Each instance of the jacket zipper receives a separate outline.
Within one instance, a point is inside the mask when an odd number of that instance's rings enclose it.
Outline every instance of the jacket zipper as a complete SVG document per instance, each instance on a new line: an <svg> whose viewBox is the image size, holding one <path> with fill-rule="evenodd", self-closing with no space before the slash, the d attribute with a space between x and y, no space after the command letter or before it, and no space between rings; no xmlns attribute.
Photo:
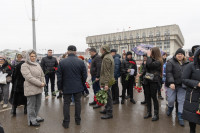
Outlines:
<svg viewBox="0 0 200 133"><path fill-rule="evenodd" d="M192 91L190 94L190 104L192 102L192 98L193 90Z"/></svg>

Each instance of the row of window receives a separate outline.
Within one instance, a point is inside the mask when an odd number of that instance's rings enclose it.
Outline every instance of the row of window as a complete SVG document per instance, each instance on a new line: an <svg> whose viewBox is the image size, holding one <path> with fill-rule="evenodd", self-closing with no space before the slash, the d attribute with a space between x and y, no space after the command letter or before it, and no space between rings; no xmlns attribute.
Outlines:
<svg viewBox="0 0 200 133"><path fill-rule="evenodd" d="M148 37L153 39L153 37L161 38L160 37L160 31L158 31L154 37L153 32L150 32ZM138 39L142 39L140 38L145 39L147 37L145 32L144 31L141 38L139 33L136 33L136 37L134 38ZM104 36L103 40L102 39L96 40L95 38L94 42L102 42L102 40L104 42L111 41L111 39L109 36L107 40ZM165 30L164 36L169 39L170 33L168 29L166 32ZM122 38L120 34L117 39L115 36L114 36L112 40L112 41L121 40L122 40ZM127 40L128 39L133 40L133 35L131 34L129 38L125 35L123 40ZM91 43L94 41L90 40L90 44Z"/></svg>

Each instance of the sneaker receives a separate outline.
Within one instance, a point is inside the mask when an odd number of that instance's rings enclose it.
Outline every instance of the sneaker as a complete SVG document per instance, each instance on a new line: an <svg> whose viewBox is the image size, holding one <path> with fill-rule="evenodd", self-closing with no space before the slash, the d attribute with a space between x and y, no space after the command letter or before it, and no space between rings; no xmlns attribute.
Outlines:
<svg viewBox="0 0 200 133"><path fill-rule="evenodd" d="M0 105L3 105L4 103L3 99L0 103Z"/></svg>
<svg viewBox="0 0 200 133"><path fill-rule="evenodd" d="M72 101L70 105L73 106L76 104L73 102Z"/></svg>
<svg viewBox="0 0 200 133"><path fill-rule="evenodd" d="M4 109L8 107L8 104L3 104L3 109Z"/></svg>

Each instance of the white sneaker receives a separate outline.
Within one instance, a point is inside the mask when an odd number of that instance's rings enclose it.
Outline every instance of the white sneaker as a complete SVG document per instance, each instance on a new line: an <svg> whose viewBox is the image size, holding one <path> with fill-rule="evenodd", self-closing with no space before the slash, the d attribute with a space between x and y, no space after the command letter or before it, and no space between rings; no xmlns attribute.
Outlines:
<svg viewBox="0 0 200 133"><path fill-rule="evenodd" d="M8 104L4 104L3 106L3 110L4 109L8 107Z"/></svg>
<svg viewBox="0 0 200 133"><path fill-rule="evenodd" d="M72 101L70 105L73 106L76 104L73 102Z"/></svg>
<svg viewBox="0 0 200 133"><path fill-rule="evenodd" d="M3 99L0 103L0 105L3 105L4 103Z"/></svg>

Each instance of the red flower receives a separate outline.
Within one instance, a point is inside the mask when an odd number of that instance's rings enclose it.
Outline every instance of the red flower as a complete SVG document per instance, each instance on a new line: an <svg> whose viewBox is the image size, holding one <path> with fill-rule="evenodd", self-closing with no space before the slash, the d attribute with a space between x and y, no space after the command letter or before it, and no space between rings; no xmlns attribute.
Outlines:
<svg viewBox="0 0 200 133"><path fill-rule="evenodd" d="M85 84L87 88L90 88L90 86L88 82L85 83Z"/></svg>
<svg viewBox="0 0 200 133"><path fill-rule="evenodd" d="M8 67L11 71L11 66L9 65L8 66Z"/></svg>
<svg viewBox="0 0 200 133"><path fill-rule="evenodd" d="M196 114L200 115L200 110L199 110L195 112L197 113Z"/></svg>
<svg viewBox="0 0 200 133"><path fill-rule="evenodd" d="M129 63L133 64L137 64L133 61L129 61Z"/></svg>
<svg viewBox="0 0 200 133"><path fill-rule="evenodd" d="M56 67L54 67L54 70L57 71L59 69Z"/></svg>

